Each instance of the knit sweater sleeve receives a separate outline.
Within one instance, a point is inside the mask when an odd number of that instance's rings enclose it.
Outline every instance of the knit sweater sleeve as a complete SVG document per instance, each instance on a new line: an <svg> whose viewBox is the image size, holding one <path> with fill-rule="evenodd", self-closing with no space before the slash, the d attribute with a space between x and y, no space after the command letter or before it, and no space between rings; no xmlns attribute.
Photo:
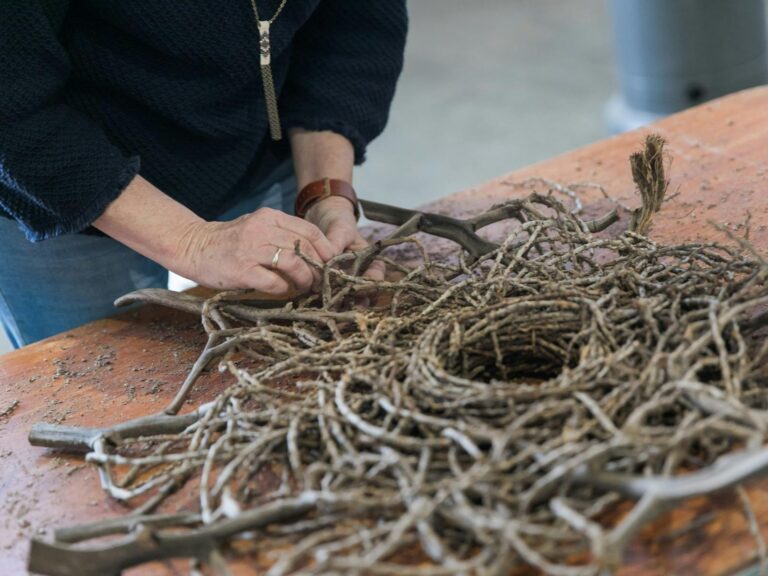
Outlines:
<svg viewBox="0 0 768 576"><path fill-rule="evenodd" d="M386 124L397 80L402 69L407 23L405 0L324 0L299 32L295 41L288 77L280 101L282 121L286 128L299 127L311 130L329 130L343 135L354 144L356 163L363 162L368 143L381 133Z"/></svg>
<svg viewBox="0 0 768 576"><path fill-rule="evenodd" d="M106 209L139 170L138 157L128 157L112 144L104 132L92 119L64 103L64 98L71 67L67 54L58 40L56 31L41 0L26 0L22 2L0 2L0 84L2 88L0 100L0 208L17 221L29 240L35 241L83 230Z"/></svg>

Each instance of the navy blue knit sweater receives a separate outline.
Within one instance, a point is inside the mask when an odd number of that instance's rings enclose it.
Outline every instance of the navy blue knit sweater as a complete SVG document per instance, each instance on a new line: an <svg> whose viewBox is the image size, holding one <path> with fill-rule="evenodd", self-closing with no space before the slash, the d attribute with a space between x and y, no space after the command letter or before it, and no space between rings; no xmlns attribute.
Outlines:
<svg viewBox="0 0 768 576"><path fill-rule="evenodd" d="M249 0L1 0L0 5L0 209L17 221L31 241L86 230L138 173L207 220L217 217L229 204L290 154L286 144L270 141L260 75L258 35ZM340 132L354 144L357 162L362 161L367 144L383 130L402 62L407 22L405 0L290 0L272 28L272 64L283 126ZM280 0L256 0L262 18L272 16Z"/></svg>

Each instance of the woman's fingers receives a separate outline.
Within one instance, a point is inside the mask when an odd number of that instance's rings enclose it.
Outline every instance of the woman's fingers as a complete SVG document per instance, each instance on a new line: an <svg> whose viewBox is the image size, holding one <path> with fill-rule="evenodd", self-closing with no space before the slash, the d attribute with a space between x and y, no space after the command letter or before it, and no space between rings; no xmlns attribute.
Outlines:
<svg viewBox="0 0 768 576"><path fill-rule="evenodd" d="M317 251L316 247L303 237L281 228L273 228L268 235L264 237L261 241L272 246L280 246L292 253L295 253L296 243L299 242L299 251L305 256L312 260L321 264L325 261Z"/></svg>
<svg viewBox="0 0 768 576"><path fill-rule="evenodd" d="M334 222L327 232L327 237L333 247L340 253L346 250L355 251L365 248L367 244L358 234L356 223ZM359 243L362 239L362 244Z"/></svg>
<svg viewBox="0 0 768 576"><path fill-rule="evenodd" d="M274 228L268 238L267 253L268 258L264 257L259 257L259 262L268 267L270 266L275 252L279 246L283 248L280 257L280 262L290 262L289 270L292 271L300 267L299 262L305 270L306 268L308 274L312 275L314 282L319 282L321 277L320 272L302 259L296 255L296 243L299 242L299 251L306 257L315 262L322 263L323 261L313 245L309 244L306 239L302 238L282 229ZM270 257L268 253L271 248L272 252ZM286 266L280 266L281 271Z"/></svg>
<svg viewBox="0 0 768 576"><path fill-rule="evenodd" d="M379 260L374 260L364 272L363 277L378 281L382 281L385 279L386 271L386 267L385 263ZM356 238L349 246L349 250L356 252L366 248L370 245L361 235L357 234Z"/></svg>
<svg viewBox="0 0 768 576"><path fill-rule="evenodd" d="M266 249L267 255L266 262L260 258L259 260L264 267L285 278L291 282L299 292L305 292L311 289L315 283L319 281L319 277L318 273L296 254L292 248L287 249L284 247L268 247L275 249L271 250ZM280 250L279 255L276 250ZM276 258L274 254L278 254Z"/></svg>
<svg viewBox="0 0 768 576"><path fill-rule="evenodd" d="M208 223L201 232L204 236L194 244L200 248L194 263L193 278L202 284L224 288L250 288L278 296L306 292L320 284L321 272L309 262L326 263L342 250L357 251L366 248L367 242L359 235L352 211L325 211L331 220L318 223L320 227L306 221L272 209L261 209L255 212L227 223ZM368 278L381 281L386 274L383 262L375 262L363 274ZM297 242L300 254L296 252Z"/></svg>
<svg viewBox="0 0 768 576"><path fill-rule="evenodd" d="M249 288L275 296L289 296L294 294L295 290L293 284L280 275L262 266L255 266L245 279Z"/></svg>
<svg viewBox="0 0 768 576"><path fill-rule="evenodd" d="M250 288L274 295L283 296L307 291L320 282L321 274L311 265L304 261L304 256L314 262L322 263L334 256L331 245L321 232L313 225L269 209L262 209L232 221L206 223L197 230L189 242L189 262L173 271L179 271L203 285L223 289ZM297 243L302 256L296 254ZM287 223L288 228L280 225Z"/></svg>
<svg viewBox="0 0 768 576"><path fill-rule="evenodd" d="M292 248L265 245L259 248L254 254L254 262L242 273L240 282L243 287L253 289L273 295L280 296L305 292L311 289L316 281L313 272L307 264L293 252Z"/></svg>
<svg viewBox="0 0 768 576"><path fill-rule="evenodd" d="M275 213L273 215L270 211L269 216L274 218L274 222L277 227L282 229L303 239L306 244L312 247L316 255L316 259L322 262L328 261L339 253L318 227L313 224L295 216L291 216L279 211L271 211Z"/></svg>
<svg viewBox="0 0 768 576"><path fill-rule="evenodd" d="M378 281L382 281L385 279L386 271L386 267L385 263L379 260L374 260L363 274L363 277L368 278L372 280Z"/></svg>

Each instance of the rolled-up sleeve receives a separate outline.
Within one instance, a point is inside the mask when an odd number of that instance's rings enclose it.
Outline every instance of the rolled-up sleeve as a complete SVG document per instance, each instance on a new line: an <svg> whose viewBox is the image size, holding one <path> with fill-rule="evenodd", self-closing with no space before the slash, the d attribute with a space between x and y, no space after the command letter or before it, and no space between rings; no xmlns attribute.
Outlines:
<svg viewBox="0 0 768 576"><path fill-rule="evenodd" d="M113 144L99 125L86 115L66 104L64 96L71 73L71 66L66 52L58 40L54 27L39 0L0 2L0 207L17 221L29 239L35 241L83 230L89 226L123 190L139 170L139 158L125 154Z"/></svg>
<svg viewBox="0 0 768 576"><path fill-rule="evenodd" d="M405 0L323 0L315 12L298 33L292 53L290 69L280 100L283 123L286 128L297 127L318 131L329 130L345 136L354 145L356 162L361 163L364 159L366 147L385 128L398 77L402 69L408 21Z"/></svg>

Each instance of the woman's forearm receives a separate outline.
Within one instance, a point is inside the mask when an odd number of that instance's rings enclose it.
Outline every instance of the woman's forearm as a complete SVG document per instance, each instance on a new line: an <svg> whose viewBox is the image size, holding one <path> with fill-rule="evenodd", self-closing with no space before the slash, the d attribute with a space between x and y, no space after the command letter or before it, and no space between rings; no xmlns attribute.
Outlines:
<svg viewBox="0 0 768 576"><path fill-rule="evenodd" d="M289 131L294 167L299 191L308 184L323 178L339 179L352 183L354 160L354 150L352 145L344 136L331 132L313 132L298 128L294 128Z"/></svg>
<svg viewBox="0 0 768 576"><path fill-rule="evenodd" d="M136 176L118 198L110 204L104 213L92 223L94 227L143 255L174 271L184 274L185 270L181 271L184 253L188 248L189 241L194 231L206 223L200 217L177 201L171 198L140 176Z"/></svg>

